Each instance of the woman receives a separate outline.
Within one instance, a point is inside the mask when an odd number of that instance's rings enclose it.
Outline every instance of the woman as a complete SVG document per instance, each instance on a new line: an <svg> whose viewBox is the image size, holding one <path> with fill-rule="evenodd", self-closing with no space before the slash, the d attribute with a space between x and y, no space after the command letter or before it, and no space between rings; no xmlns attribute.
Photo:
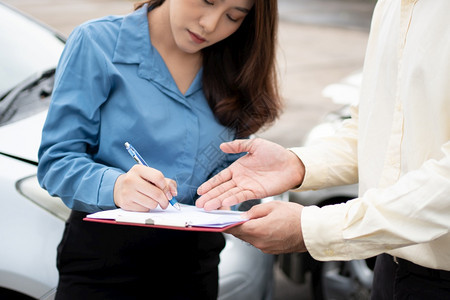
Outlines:
<svg viewBox="0 0 450 300"><path fill-rule="evenodd" d="M81 221L87 213L119 207L129 210L144 211L160 206L165 209L173 195L181 203L194 205L198 185L233 161L234 157L223 155L218 146L222 142L248 136L276 119L280 106L275 77L275 42L277 19L277 0L153 0L136 4L136 11L126 16L109 16L80 25L70 36L58 67L52 101L44 128L39 157L38 177L42 186L51 194L59 196L73 210L58 250L57 264L60 276L56 299L130 299L157 294L166 299L216 299L218 291L218 273L219 253L225 245L222 234L189 232L105 225ZM135 165L123 145L127 141L134 145L151 167Z"/></svg>

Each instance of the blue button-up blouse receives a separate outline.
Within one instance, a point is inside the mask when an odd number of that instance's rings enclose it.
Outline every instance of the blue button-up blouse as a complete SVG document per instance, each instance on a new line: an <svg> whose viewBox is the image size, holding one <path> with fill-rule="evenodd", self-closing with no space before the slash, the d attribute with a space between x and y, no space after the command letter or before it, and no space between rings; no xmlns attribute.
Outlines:
<svg viewBox="0 0 450 300"><path fill-rule="evenodd" d="M69 38L57 69L52 100L44 127L39 155L38 178L41 184L50 194L58 196L71 208L87 212L114 208L113 189L117 177L130 169L135 162L124 148L124 143L128 141L137 149L150 166L163 172L166 177L176 180L178 187L177 200L182 203L193 204L196 198L196 189L201 183L227 165L236 157L223 154L218 147L221 142L232 140L236 136L233 131L219 124L209 106L202 90L202 72L200 71L185 94L180 92L158 51L151 45L146 6L126 16L111 16L88 22L76 28Z"/></svg>

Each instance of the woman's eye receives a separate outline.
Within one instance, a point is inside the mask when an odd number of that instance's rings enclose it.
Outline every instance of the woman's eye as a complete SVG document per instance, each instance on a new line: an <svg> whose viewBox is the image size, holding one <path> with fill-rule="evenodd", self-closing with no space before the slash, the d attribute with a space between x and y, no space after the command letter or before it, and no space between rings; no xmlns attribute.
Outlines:
<svg viewBox="0 0 450 300"><path fill-rule="evenodd" d="M228 19L233 22L237 22L238 20L234 18L230 15L227 15Z"/></svg>
<svg viewBox="0 0 450 300"><path fill-rule="evenodd" d="M214 1L204 0L204 2L210 5L214 5Z"/></svg>

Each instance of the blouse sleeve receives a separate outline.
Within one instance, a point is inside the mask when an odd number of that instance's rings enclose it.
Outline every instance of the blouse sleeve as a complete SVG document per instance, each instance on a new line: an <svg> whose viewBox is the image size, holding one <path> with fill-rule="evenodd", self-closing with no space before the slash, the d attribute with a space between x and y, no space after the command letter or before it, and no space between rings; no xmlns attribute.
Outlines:
<svg viewBox="0 0 450 300"><path fill-rule="evenodd" d="M88 212L116 208L113 198L113 189L115 181L123 171L95 162L93 158L98 145L100 122L100 107L107 99L111 85L109 79L105 53L92 37L88 26L83 26L74 30L67 43L62 55L57 69L54 89L51 103L43 130L41 145L39 151L38 179L42 187L48 190L51 195L59 196L67 206L73 209Z"/></svg>

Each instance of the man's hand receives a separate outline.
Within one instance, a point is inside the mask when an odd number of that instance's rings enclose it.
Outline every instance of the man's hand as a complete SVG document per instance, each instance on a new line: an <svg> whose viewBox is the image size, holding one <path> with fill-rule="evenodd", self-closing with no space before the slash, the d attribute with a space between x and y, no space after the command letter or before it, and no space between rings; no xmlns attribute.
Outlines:
<svg viewBox="0 0 450 300"><path fill-rule="evenodd" d="M273 201L252 207L246 214L250 220L240 225L227 230L226 232L232 234L238 238L247 242L267 253L274 254L297 252L305 252L306 248L303 238L301 226L301 215L303 206L290 202Z"/></svg>
<svg viewBox="0 0 450 300"><path fill-rule="evenodd" d="M202 196L196 201L196 206L208 210L216 209L222 206L231 206L252 199L258 199L280 194L300 184L303 180L305 171L304 166L300 159L292 152L277 144L261 139L252 139L248 140L236 140L232 142L221 144L221 150L227 153L238 153L247 152L247 154L237 160L227 168L203 184L198 189L198 194Z"/></svg>

